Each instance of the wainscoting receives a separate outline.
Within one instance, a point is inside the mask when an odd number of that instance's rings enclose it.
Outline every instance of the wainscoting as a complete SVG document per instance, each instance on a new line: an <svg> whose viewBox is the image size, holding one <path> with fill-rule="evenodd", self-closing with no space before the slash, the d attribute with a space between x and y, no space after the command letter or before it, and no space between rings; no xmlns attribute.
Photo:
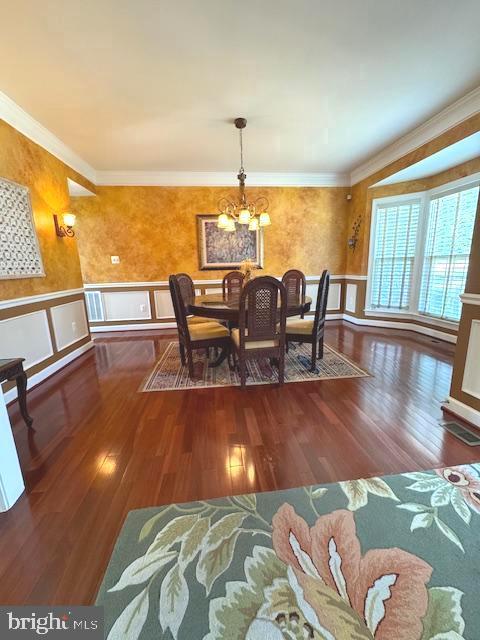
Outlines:
<svg viewBox="0 0 480 640"><path fill-rule="evenodd" d="M75 289L16 299L0 301L0 334L1 354L2 358L25 357L24 367L28 374L30 387L40 382L92 346L86 312L83 289ZM16 397L16 388L13 383L7 382L2 386L7 403Z"/></svg>
<svg viewBox="0 0 480 640"><path fill-rule="evenodd" d="M176 328L167 280L156 282L85 284L87 308L91 332L133 329L160 328ZM327 318L332 319L339 319L343 316L346 276L333 275L331 279L327 310ZM221 293L221 280L203 280L194 282L197 294ZM320 276L308 276L306 294L312 298L310 315L314 313Z"/></svg>
<svg viewBox="0 0 480 640"><path fill-rule="evenodd" d="M466 293L461 296L463 305L452 380L450 395L444 407L448 410L480 428L480 372L479 368L480 356L480 293Z"/></svg>

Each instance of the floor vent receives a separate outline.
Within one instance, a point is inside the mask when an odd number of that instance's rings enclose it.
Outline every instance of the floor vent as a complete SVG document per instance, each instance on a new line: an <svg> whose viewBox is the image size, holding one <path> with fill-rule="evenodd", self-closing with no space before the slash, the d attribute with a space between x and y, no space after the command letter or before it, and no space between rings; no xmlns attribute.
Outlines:
<svg viewBox="0 0 480 640"><path fill-rule="evenodd" d="M476 446L480 445L480 432L476 432L465 427L455 422L447 422L445 423L440 423L440 425L462 441L470 446Z"/></svg>

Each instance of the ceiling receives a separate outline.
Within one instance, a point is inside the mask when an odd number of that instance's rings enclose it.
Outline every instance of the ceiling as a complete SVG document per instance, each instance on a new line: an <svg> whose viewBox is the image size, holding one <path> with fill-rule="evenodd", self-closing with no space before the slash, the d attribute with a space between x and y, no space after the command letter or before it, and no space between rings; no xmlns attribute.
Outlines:
<svg viewBox="0 0 480 640"><path fill-rule="evenodd" d="M245 136L245 165L248 172L348 172L480 84L480 40L478 33L480 2L476 0L339 0L244 0L240 3L227 0L84 0L5 0L2 4L2 36L0 40L0 89L98 171L235 171L239 166L237 133L230 121L239 115L249 118Z"/></svg>
<svg viewBox="0 0 480 640"><path fill-rule="evenodd" d="M477 132L431 155L426 158L399 171L376 183L374 186L393 184L405 181L416 180L437 174L458 165L480 156L480 132Z"/></svg>

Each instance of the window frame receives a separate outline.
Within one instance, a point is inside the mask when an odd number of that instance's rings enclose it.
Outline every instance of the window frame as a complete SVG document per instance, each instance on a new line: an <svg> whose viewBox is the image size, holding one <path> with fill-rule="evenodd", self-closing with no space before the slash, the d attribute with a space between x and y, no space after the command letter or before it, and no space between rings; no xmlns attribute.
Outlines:
<svg viewBox="0 0 480 640"><path fill-rule="evenodd" d="M429 190L412 192L412 193L376 198L372 199L367 281L364 312L366 317L379 316L387 318L393 318L398 317L420 321L429 324L436 324L445 328L458 328L459 321L449 320L421 313L419 309L421 283L425 252L425 248L431 201L437 198L478 186L480 186L480 172L433 188ZM410 202L420 203L420 209L415 252L410 285L409 310L397 309L382 309L376 308L371 305L375 244L375 235L377 220L377 209L394 204L404 204Z"/></svg>

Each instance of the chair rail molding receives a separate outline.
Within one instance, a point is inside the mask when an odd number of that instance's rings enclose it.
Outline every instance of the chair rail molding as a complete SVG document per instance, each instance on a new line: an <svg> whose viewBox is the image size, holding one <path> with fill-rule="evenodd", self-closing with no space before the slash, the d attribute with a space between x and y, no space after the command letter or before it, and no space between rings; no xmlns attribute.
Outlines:
<svg viewBox="0 0 480 640"><path fill-rule="evenodd" d="M69 296L74 295L81 294L85 291L82 287L76 289L64 290L23 297L8 299L0 301L0 310L19 306L23 306Z"/></svg>

